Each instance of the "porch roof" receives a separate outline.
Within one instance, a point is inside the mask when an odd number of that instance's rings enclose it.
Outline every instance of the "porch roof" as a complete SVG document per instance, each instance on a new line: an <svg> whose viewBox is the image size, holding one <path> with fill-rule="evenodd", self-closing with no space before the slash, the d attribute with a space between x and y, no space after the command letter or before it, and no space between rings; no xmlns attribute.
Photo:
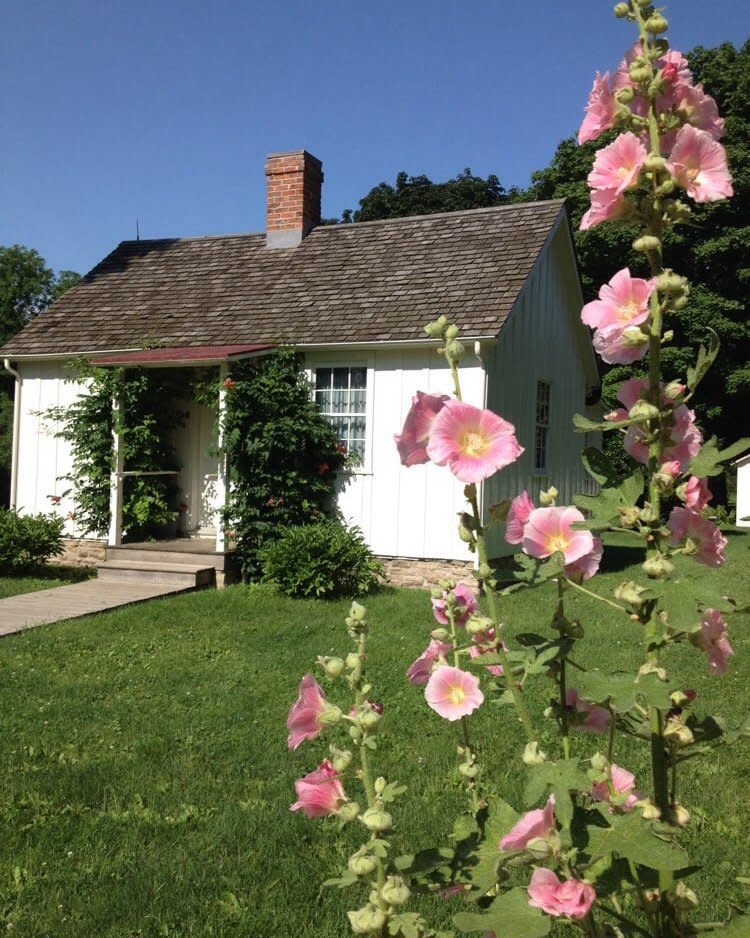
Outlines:
<svg viewBox="0 0 750 938"><path fill-rule="evenodd" d="M142 366L197 365L214 364L246 356L273 348L273 344L244 344L167 347L144 349L95 356L90 359L91 365L105 365L118 366L137 365Z"/></svg>

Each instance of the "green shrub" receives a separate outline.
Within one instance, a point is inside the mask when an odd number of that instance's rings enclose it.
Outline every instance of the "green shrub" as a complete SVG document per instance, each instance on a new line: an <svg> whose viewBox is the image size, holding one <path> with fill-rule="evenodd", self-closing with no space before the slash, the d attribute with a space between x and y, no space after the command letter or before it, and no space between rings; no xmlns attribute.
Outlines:
<svg viewBox="0 0 750 938"><path fill-rule="evenodd" d="M335 521L326 521L315 524L285 528L276 540L266 544L260 553L264 581L273 583L285 594L295 597L309 597L330 598L341 596L357 596L371 591L384 574L383 568L371 552L358 528L349 529Z"/></svg>
<svg viewBox="0 0 750 938"><path fill-rule="evenodd" d="M12 572L44 564L52 557L62 552L62 533L64 525L63 519L52 515L20 515L10 510L0 509L0 567L3 571Z"/></svg>

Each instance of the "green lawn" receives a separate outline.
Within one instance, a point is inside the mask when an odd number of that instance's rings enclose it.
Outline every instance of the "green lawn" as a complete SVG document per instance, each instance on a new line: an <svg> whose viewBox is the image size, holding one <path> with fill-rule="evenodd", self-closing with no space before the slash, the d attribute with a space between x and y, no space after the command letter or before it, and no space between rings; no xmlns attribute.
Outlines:
<svg viewBox="0 0 750 938"><path fill-rule="evenodd" d="M343 938L348 932L344 914L350 893L318 889L321 880L336 873L358 832L339 832L334 821L311 821L289 811L295 778L313 768L326 753L327 741L316 740L288 753L284 722L300 678L317 656L348 650L343 621L348 603L292 602L263 589L232 588L179 596L24 633L0 640L0 918L10 933L26 936L238 936L256 938ZM444 841L463 798L459 789L445 779L454 765L454 730L425 707L420 690L407 684L402 672L424 647L432 621L427 594L416 591L386 591L367 602L372 630L370 669L374 698L385 702L384 733L377 756L377 772L410 785L409 796L397 806L397 841L402 848ZM743 906L747 897L735 876L750 876L748 777L750 773L750 743L699 762L683 787L683 799L697 811L686 842L705 869L693 881L705 902L703 917L726 917L732 901ZM682 649L687 685L697 688L704 707L737 724L750 709L750 617L744 613L731 619L731 638L736 655L723 679L710 678L701 655ZM523 738L510 710L486 704L471 721L495 787L520 808L517 757ZM573 601L587 632L579 656L587 664L613 669L637 662L638 629L600 604L581 596ZM545 630L554 596L549 589L514 597L505 606L507 632ZM727 567L709 572L728 592L750 582L750 534L732 533ZM614 548L607 556L616 569L597 578L594 584L616 583L627 577L628 550ZM623 752L621 761L646 781L646 755ZM447 924L455 907L431 899L433 911ZM590 738L576 738L579 753L589 752ZM541 704L550 685L540 685L536 697Z"/></svg>
<svg viewBox="0 0 750 938"><path fill-rule="evenodd" d="M0 599L29 592L61 586L87 579L92 574L88 569L71 567L50 565L49 567L42 568L28 575L18 576L0 576Z"/></svg>

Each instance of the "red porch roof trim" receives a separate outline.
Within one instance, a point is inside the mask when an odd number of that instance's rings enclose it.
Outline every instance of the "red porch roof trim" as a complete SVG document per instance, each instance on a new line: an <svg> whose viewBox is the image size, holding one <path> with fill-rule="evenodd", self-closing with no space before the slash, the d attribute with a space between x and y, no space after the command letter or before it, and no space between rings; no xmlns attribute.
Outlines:
<svg viewBox="0 0 750 938"><path fill-rule="evenodd" d="M272 344L244 344L240 345L218 345L153 348L101 355L95 355L89 359L90 364L118 366L137 365L206 364L217 363L271 349L276 347Z"/></svg>

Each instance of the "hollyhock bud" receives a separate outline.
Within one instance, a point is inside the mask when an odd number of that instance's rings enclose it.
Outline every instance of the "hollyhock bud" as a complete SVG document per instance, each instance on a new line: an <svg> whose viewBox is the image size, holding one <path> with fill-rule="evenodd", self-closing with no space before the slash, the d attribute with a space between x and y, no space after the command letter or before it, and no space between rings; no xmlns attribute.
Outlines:
<svg viewBox="0 0 750 938"><path fill-rule="evenodd" d="M364 621L366 614L366 607L353 600L349 610L349 618L350 618L356 621Z"/></svg>
<svg viewBox="0 0 750 938"><path fill-rule="evenodd" d="M331 747L331 760L335 770L340 774L346 771L350 765L353 757L352 752L348 750L340 750L335 747Z"/></svg>
<svg viewBox="0 0 750 938"><path fill-rule="evenodd" d="M652 579L659 579L667 577L674 571L674 565L662 554L658 553L648 558L642 563L642 568L648 577Z"/></svg>
<svg viewBox="0 0 750 938"><path fill-rule="evenodd" d="M372 731L378 724L381 718L377 711L371 709L367 709L359 715L358 720L363 729L367 731Z"/></svg>
<svg viewBox="0 0 750 938"><path fill-rule="evenodd" d="M618 514L622 525L626 527L634 527L639 521L639 510L637 506L622 506L618 508Z"/></svg>
<svg viewBox="0 0 750 938"><path fill-rule="evenodd" d="M360 666L360 657L356 652L351 652L347 654L345 661L346 667L350 670L354 670Z"/></svg>
<svg viewBox="0 0 750 938"><path fill-rule="evenodd" d="M666 172L666 162L664 158L657 154L649 153L644 163L644 169L650 173L659 173Z"/></svg>
<svg viewBox="0 0 750 938"><path fill-rule="evenodd" d="M522 760L525 764L530 766L535 765L539 765L545 762L547 758L547 754L539 749L539 745L537 741L532 741L527 743L523 753Z"/></svg>
<svg viewBox="0 0 750 938"><path fill-rule="evenodd" d="M396 906L405 904L410 897L411 893L405 881L399 876L388 876L380 892L381 899L391 906Z"/></svg>
<svg viewBox="0 0 750 938"><path fill-rule="evenodd" d="M450 631L443 627L439 627L434 629L430 633L430 637L435 640L439 642L447 642L450 638Z"/></svg>
<svg viewBox="0 0 750 938"><path fill-rule="evenodd" d="M362 852L367 848L360 848L360 850L349 858L347 863L348 869L358 877L363 877L368 876L376 869L377 863L376 858L369 854Z"/></svg>
<svg viewBox="0 0 750 938"><path fill-rule="evenodd" d="M673 809L672 814L672 818L675 825L682 827L686 826L689 822L691 816L689 811L683 806L679 804L676 804Z"/></svg>
<svg viewBox="0 0 750 938"><path fill-rule="evenodd" d="M619 585L614 592L615 599L625 603L627 605L638 609L643 605L644 601L642 594L647 591L645 588L638 585L634 581L629 581Z"/></svg>
<svg viewBox="0 0 750 938"><path fill-rule="evenodd" d="M380 808L373 807L367 809L360 817L361 822L371 831L380 832L387 830L393 825L393 817L387 812Z"/></svg>
<svg viewBox="0 0 750 938"><path fill-rule="evenodd" d="M380 933L386 921L385 913L375 905L370 903L356 911L348 911L347 914L353 934L369 935Z"/></svg>
<svg viewBox="0 0 750 938"><path fill-rule="evenodd" d="M551 507L555 505L558 494L558 490L554 486L550 486L547 490L540 490L539 497L540 504L545 507Z"/></svg>
<svg viewBox="0 0 750 938"><path fill-rule="evenodd" d="M680 880L676 884L673 892L668 895L668 899L676 908L684 911L688 911L698 907L699 903L696 893Z"/></svg>
<svg viewBox="0 0 750 938"><path fill-rule="evenodd" d="M319 664L323 667L325 672L328 677L335 678L339 676L343 672L345 665L343 659L336 657L323 657L321 656L317 659Z"/></svg>
<svg viewBox="0 0 750 938"><path fill-rule="evenodd" d="M633 245L634 250L643 253L656 252L660 250L661 246L661 241L656 237L652 235L642 235L634 240Z"/></svg>
<svg viewBox="0 0 750 938"><path fill-rule="evenodd" d="M549 840L539 837L534 837L527 843L525 848L527 853L535 860L540 861L547 859L555 853L555 846ZM557 841L559 840L556 836L554 839Z"/></svg>
<svg viewBox="0 0 750 938"><path fill-rule="evenodd" d="M666 723L663 734L665 738L669 738L681 748L689 745L694 742L694 736L691 730L679 718L669 718Z"/></svg>
<svg viewBox="0 0 750 938"><path fill-rule="evenodd" d="M654 505L647 501L639 511L639 519L645 524L651 524L659 519L659 513Z"/></svg>
<svg viewBox="0 0 750 938"><path fill-rule="evenodd" d="M338 816L343 823L347 823L356 819L359 815L360 811L360 807L357 802L351 801L341 805L338 811Z"/></svg>
<svg viewBox="0 0 750 938"><path fill-rule="evenodd" d="M473 779L478 775L479 769L475 764L469 763L463 763L458 766L458 771L461 776L468 779Z"/></svg>
<svg viewBox="0 0 750 938"><path fill-rule="evenodd" d="M628 3L622 2L618 2L614 7L614 12L615 16L619 18L623 18L627 17L630 12L630 8Z"/></svg>
<svg viewBox="0 0 750 938"><path fill-rule="evenodd" d="M628 416L632 419L642 421L658 419L660 415L659 408L647 401L640 399L630 408Z"/></svg>
<svg viewBox="0 0 750 938"><path fill-rule="evenodd" d="M648 32L654 35L661 33L666 32L668 28L668 21L661 14L654 14L648 18L645 24L645 27Z"/></svg>
<svg viewBox="0 0 750 938"><path fill-rule="evenodd" d="M447 324L447 320L444 315L440 315L438 319L427 324L424 328L425 333L432 338L441 338L446 330Z"/></svg>
<svg viewBox="0 0 750 938"><path fill-rule="evenodd" d="M641 810L643 818L647 820L655 820L661 818L661 813L659 809L650 799L646 798L638 802L636 806Z"/></svg>

